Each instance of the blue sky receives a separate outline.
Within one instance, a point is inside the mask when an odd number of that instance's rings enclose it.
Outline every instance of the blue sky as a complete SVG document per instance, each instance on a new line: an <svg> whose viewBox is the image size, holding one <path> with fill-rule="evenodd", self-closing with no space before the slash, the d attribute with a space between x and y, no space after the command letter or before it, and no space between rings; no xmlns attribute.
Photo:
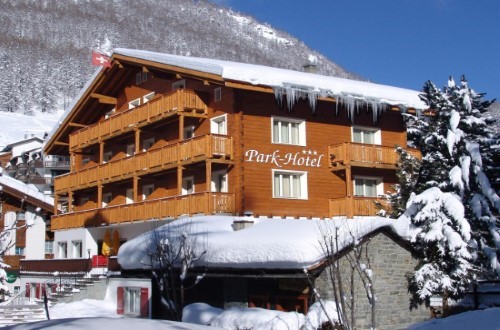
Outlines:
<svg viewBox="0 0 500 330"><path fill-rule="evenodd" d="M458 81L461 75L465 73L471 87L477 92L487 93L486 99L500 99L500 0L311 0L307 1L285 0L214 0L212 1L239 12L250 15L264 23L268 23L273 27L287 32L349 71L356 73L374 82L412 89L421 90L425 81L431 80L439 87L444 86L450 74Z"/></svg>

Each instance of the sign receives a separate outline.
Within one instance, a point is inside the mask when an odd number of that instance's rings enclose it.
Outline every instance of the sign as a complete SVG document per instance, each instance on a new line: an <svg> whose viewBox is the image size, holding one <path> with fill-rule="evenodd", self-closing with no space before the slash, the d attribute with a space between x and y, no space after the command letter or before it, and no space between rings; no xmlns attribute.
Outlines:
<svg viewBox="0 0 500 330"><path fill-rule="evenodd" d="M13 283L17 280L17 276L16 274L11 272L7 272L6 280L8 284L9 283L12 284Z"/></svg>
<svg viewBox="0 0 500 330"><path fill-rule="evenodd" d="M322 159L324 155L312 150L304 150L296 152L291 152L283 154L280 153L280 150L276 150L271 153L262 153L254 149L250 149L245 152L245 161L250 162L264 163L268 163L273 164L279 168L281 168L284 166L295 166L316 167L320 167Z"/></svg>

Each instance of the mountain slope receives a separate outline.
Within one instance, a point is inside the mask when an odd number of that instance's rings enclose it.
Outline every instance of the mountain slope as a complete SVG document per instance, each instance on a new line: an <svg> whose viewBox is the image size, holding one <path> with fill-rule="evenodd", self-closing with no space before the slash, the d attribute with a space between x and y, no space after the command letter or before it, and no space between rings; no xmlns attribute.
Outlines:
<svg viewBox="0 0 500 330"><path fill-rule="evenodd" d="M30 113L38 111L51 112L66 107L71 99L95 69L90 64L90 49L97 48L107 52L116 47L141 49L175 54L214 58L260 64L298 70L309 60L315 60L321 74L353 78L359 78L347 72L320 54L310 49L294 37L274 29L251 18L203 1L170 0L166 1L146 0L139 2L132 0L116 0L112 1L90 0L56 1L44 0L0 0L0 71L4 79L0 79L0 111Z"/></svg>

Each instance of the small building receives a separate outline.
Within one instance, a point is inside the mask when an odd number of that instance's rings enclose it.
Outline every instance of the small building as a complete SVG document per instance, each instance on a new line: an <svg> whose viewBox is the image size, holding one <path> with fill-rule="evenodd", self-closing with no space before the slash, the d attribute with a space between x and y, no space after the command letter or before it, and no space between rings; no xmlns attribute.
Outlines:
<svg viewBox="0 0 500 330"><path fill-rule="evenodd" d="M182 235L187 236L196 255L200 256L188 271L185 282L185 304L203 302L219 308L240 307L257 307L287 311L296 311L306 314L310 305L318 300L317 291L322 299L335 301L329 265L339 259L346 291L355 296L355 329L369 329L371 320L370 307L365 291L356 274L353 287L349 286L350 266L346 261L346 256L354 247L354 241L364 249L362 258L358 261L358 265L369 268L376 298L376 326L382 329L400 329L429 318L431 314L426 308L410 311L406 274L414 270L417 260L412 257L410 245L407 239L409 223L403 220L394 220L377 217L368 217L361 219L308 220L304 219L288 220L273 218L256 218L224 216L199 216L178 220L136 238L124 244L120 250L118 260L122 267L122 276L145 275L159 265L151 254L157 247L154 242L166 238L172 244L171 248L175 250L178 237ZM166 315L162 310L158 291L152 294L152 315ZM328 253L323 246L333 237L336 251ZM240 229L243 222L247 227ZM121 301L117 293L117 303Z"/></svg>

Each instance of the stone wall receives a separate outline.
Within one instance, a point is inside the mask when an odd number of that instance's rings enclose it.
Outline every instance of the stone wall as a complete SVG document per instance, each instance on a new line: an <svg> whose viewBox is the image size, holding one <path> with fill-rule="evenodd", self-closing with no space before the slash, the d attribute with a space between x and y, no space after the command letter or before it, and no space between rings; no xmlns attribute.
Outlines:
<svg viewBox="0 0 500 330"><path fill-rule="evenodd" d="M380 232L363 244L367 247L373 273L376 301L376 329L405 329L411 324L425 320L430 318L430 311L423 306L416 310L410 311L409 306L410 295L408 293L406 275L413 270L417 262L412 256L410 252L398 244L384 233ZM355 310L355 320L354 325L356 329L370 329L370 322L371 318L370 307L365 290L360 282L359 277L355 275L355 302L357 306ZM323 299L334 300L332 288L326 268L317 279L315 283ZM342 273L346 277L342 283L348 283L347 279L349 272L348 263L345 256L341 260Z"/></svg>

